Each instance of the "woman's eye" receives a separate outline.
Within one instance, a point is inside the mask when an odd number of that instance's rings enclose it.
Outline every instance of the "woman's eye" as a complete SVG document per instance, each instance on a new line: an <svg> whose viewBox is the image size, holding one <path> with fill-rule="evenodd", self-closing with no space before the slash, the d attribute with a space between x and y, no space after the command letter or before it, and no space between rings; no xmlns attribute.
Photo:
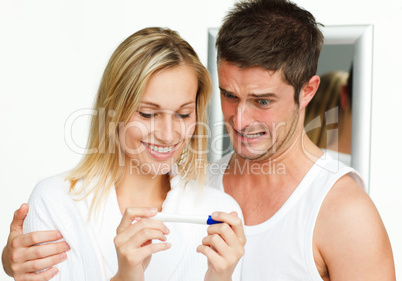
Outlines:
<svg viewBox="0 0 402 281"><path fill-rule="evenodd" d="M190 114L175 114L176 117L183 119L189 118L190 116Z"/></svg>
<svg viewBox="0 0 402 281"><path fill-rule="evenodd" d="M139 112L139 115L144 118L151 118L155 116L155 114L151 113L149 113Z"/></svg>

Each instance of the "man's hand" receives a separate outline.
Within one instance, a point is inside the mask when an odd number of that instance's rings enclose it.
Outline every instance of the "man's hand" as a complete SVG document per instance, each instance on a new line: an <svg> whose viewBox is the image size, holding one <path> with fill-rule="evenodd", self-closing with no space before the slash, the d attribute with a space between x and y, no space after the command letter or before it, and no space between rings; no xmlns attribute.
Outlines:
<svg viewBox="0 0 402 281"><path fill-rule="evenodd" d="M60 242L50 243L61 239L62 237L61 233L57 230L51 231L41 231L23 234L23 223L29 209L28 204L22 204L20 208L15 211L13 220L10 226L10 232L7 243L2 254L2 261L5 272L16 280L49 280L58 273L58 269L53 267L54 266L67 258L66 252L70 249L69 245L64 241ZM50 244L36 245L42 243L48 243ZM42 271L38 273L35 272Z"/></svg>

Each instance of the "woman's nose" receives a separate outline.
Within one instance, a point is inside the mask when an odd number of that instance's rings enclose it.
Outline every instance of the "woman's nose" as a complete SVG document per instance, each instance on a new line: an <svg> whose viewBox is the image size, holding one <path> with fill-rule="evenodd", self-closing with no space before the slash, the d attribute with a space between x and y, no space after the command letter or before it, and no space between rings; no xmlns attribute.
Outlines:
<svg viewBox="0 0 402 281"><path fill-rule="evenodd" d="M156 122L155 135L156 138L160 141L167 144L172 144L180 133L179 131L178 133L178 128L177 121L174 116L170 114L166 114L164 117L159 120L161 122Z"/></svg>

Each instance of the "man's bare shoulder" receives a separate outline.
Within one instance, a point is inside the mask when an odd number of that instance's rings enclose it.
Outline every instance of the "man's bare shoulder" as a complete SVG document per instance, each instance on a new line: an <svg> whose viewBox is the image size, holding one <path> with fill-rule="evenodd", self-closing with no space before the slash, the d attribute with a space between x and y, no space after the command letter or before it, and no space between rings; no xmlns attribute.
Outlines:
<svg viewBox="0 0 402 281"><path fill-rule="evenodd" d="M372 201L368 195L363 188L359 185L349 176L345 175L338 180L331 189L328 193L323 203L320 211L320 215L330 215L331 218L337 219L344 219L347 221L352 220L356 215L359 216L359 213L351 217L350 214L359 211L359 210L363 212L361 215L369 215L365 212L369 211L378 214L378 213Z"/></svg>
<svg viewBox="0 0 402 281"><path fill-rule="evenodd" d="M318 216L314 233L314 258L321 274L325 273L329 276L328 280L395 280L395 273L392 252L388 236L379 214L373 202L365 191L350 176L343 176L334 185L325 198L320 210Z"/></svg>

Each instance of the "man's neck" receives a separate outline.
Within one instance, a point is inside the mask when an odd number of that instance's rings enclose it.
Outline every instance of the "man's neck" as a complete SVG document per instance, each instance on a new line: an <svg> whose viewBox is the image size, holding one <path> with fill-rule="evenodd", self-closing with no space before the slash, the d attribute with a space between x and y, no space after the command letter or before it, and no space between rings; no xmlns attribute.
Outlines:
<svg viewBox="0 0 402 281"><path fill-rule="evenodd" d="M280 209L297 187L301 181L322 153L307 137L302 141L296 142L281 153L261 162L243 159L235 153L229 163L229 166L223 178L223 183L225 192L232 196L239 204L242 209L246 225L253 225L261 223L269 219Z"/></svg>

